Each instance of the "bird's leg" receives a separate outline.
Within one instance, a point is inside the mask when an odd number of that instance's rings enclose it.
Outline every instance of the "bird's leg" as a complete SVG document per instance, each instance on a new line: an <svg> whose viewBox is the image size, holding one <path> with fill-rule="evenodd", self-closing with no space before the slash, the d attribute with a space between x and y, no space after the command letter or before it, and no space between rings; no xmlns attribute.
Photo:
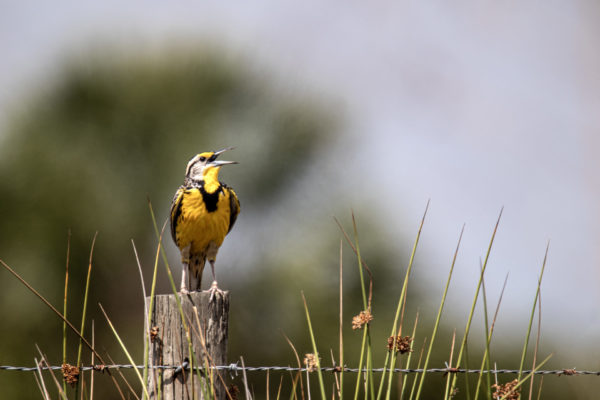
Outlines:
<svg viewBox="0 0 600 400"><path fill-rule="evenodd" d="M182 274L182 278L181 282L180 291L183 294L188 294L189 292L188 288L189 272L189 264L184 262L183 265Z"/></svg>
<svg viewBox="0 0 600 400"><path fill-rule="evenodd" d="M215 296L218 292L222 297L224 294L224 292L218 288L218 284L216 279L215 268L214 269L215 260L209 260L211 267L212 274L213 278L213 281L209 290L210 294L209 302L212 302L215 298Z"/></svg>
<svg viewBox="0 0 600 400"><path fill-rule="evenodd" d="M181 250L182 262L182 277L180 291L183 294L188 294L190 286L190 269L189 265L190 261L190 252L191 244Z"/></svg>
<svg viewBox="0 0 600 400"><path fill-rule="evenodd" d="M214 266L215 262L215 260L209 260L211 266L211 270L213 278L213 283L212 281L211 287L217 287L217 283L215 270Z"/></svg>

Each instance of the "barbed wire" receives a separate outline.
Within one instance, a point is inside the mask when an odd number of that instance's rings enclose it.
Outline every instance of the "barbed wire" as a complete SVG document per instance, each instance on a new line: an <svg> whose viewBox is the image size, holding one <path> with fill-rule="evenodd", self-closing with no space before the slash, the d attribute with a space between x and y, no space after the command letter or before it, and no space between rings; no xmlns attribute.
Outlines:
<svg viewBox="0 0 600 400"><path fill-rule="evenodd" d="M393 373L421 373L425 372L430 373L465 373L520 374L529 374L533 370L503 369L496 369L486 370L454 368L444 367L446 368L414 369L410 369L394 368ZM307 368L294 367L288 366L241 366L236 363L219 366L211 366L210 369L221 371L228 371L233 374L244 371L249 372L282 371L289 372L306 372ZM567 376L580 375L591 375L600 376L600 371L591 371L571 369L564 369L560 370L537 370L532 372L537 375L563 375ZM88 371L93 370L102 372L107 369L144 369L144 365L120 364L112 364L110 365L91 365L79 367L81 371ZM63 366L49 366L29 367L0 365L0 371L19 371L24 372L40 370L61 370ZM184 369L189 371L189 365L185 362L181 365L167 365L149 366L150 369L166 370L175 369L176 373ZM390 368L374 368L370 370L366 369L352 368L344 367L344 372L356 373L372 371L376 373L387 372ZM320 367L321 371L326 372L341 372L342 367ZM310 371L315 371L313 367Z"/></svg>

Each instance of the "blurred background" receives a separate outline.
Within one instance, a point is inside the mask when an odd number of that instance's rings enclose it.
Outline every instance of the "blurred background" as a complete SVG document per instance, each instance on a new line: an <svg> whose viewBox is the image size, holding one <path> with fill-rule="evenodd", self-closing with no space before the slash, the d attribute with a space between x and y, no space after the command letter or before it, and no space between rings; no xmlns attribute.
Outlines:
<svg viewBox="0 0 600 400"><path fill-rule="evenodd" d="M333 216L350 232L352 209L356 215L361 249L374 274L373 329L381 341L382 357L411 248L428 199L432 199L410 284L407 321L420 311L419 345L431 328L462 225L466 227L446 307L435 367L447 360L452 330L463 331L484 255L501 207L505 207L486 275L488 303L494 309L506 275L510 274L496 326L492 360L501 368L517 368L547 242L551 244L542 289L541 356L555 353L546 368L600 370L600 358L595 346L600 332L598 254L600 86L600 6L591 1L545 4L543 8L524 4L415 3L257 2L252 4L116 2L57 4L27 1L0 4L0 257L61 309L70 230L69 315L78 326L90 247L96 231L89 316L95 321L97 344L118 362L126 362L96 304L101 302L137 360L142 360L143 295L131 241L136 243L146 282L149 286L157 243L148 206L150 199L160 224L167 218L172 194L182 182L187 161L198 152L236 146L227 156L241 165L222 168L221 179L235 188L243 206L239 220L222 247L217 264L220 286L231 291L230 361L243 357L247 365L289 365L296 361L282 334L288 335L302 355L311 350L299 291L305 291L323 354L337 347L337 298L340 233ZM38 343L53 364L60 364L62 323L6 271L0 271L0 365L32 365ZM350 318L362 310L355 258L344 244L346 348L356 347L360 335L350 329ZM543 398L590 398L598 391L598 378L546 378ZM0 385L7 398L41 398L30 373L0 372ZM471 352L475 361L484 330L479 306ZM167 254L178 280L178 251L168 239ZM249 375L256 394L264 393L264 375ZM442 388L433 374L429 396L438 396ZM161 265L159 293L170 291ZM71 359L76 353L76 338L69 335ZM357 355L348 351L347 365L356 365ZM107 385L105 397L115 396L114 388Z"/></svg>

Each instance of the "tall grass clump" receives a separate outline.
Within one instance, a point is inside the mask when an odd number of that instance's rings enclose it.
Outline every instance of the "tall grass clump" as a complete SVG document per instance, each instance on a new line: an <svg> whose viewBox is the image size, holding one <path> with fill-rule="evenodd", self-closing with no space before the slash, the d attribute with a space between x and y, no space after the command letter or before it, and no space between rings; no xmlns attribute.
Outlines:
<svg viewBox="0 0 600 400"><path fill-rule="evenodd" d="M398 283L397 299L390 309L375 310L373 306L374 284L379 279L377 266L369 266L361 253L358 225L355 216L351 214L351 235L336 218L341 233L338 270L339 280L339 325L337 343L337 361L333 349L324 349L321 343L326 342L318 333L322 331L309 298L300 292L311 352L301 357L290 339L284 336L294 355L296 371L281 373L274 398L307 399L385 399L420 400L435 395L447 400L457 398L495 400L525 398L522 388L528 384L528 399L541 396L542 380L534 384L534 374L549 360L551 354L542 359L539 354L541 315L541 286L548 256L547 245L518 362L518 373L514 380L505 380L496 373L497 361L492 358L493 337L508 277L504 281L494 312L488 314L488 297L485 278L502 215L500 211L479 269L471 304L466 313L466 323L462 332L454 332L449 339L451 348L440 350L439 340L446 303L466 226L460 229L436 312L428 325L428 313L410 301L408 294L414 284L414 268L429 206L428 202L416 230L416 234L403 276ZM146 291L142 266L134 241L131 242L140 276L144 301L143 360L137 361L129 347L138 342L138 338L125 337L120 334L104 308L98 304L116 343L129 363L143 366L134 370L131 383L121 371L106 370L120 398L150 399L148 378L157 371L149 365L148 350L152 339L151 326L153 306L161 260L176 300L189 351L192 376L205 382L200 393L192 394L192 398L215 398L217 382L225 387L225 377L217 372L210 358L193 352L191 336L200 337L205 351L205 339L198 314L191 320L185 318L171 270L162 245L166 222L160 229L149 204L157 240L152 269L151 287ZM1 259L0 264L53 312L62 321L62 378L49 369L50 363L40 348L35 356L36 368L34 379L43 399L51 399L54 393L61 399L94 399L94 370L90 371L88 381L82 370L85 348L91 354L91 364L108 365L105 359L113 363L109 354L100 354L96 347L94 320L87 324L89 287L92 278L95 235L92 241L83 296L81 321L78 329L67 317L68 306L74 299L68 299L70 243L69 232L65 272L63 306L62 313ZM344 289L344 276L348 267L343 262L344 241L351 251L359 284L357 293L347 293ZM482 311L484 335L483 346L479 346L470 341L478 304ZM360 299L361 311L350 320L344 313L344 305L349 296ZM78 337L76 363L69 365L67 334L70 330ZM255 398L255 389L249 384L245 369L241 376L244 398ZM371 327L375 317L382 321L389 320L388 335ZM443 358L442 354L449 355L445 367L431 373L432 363ZM270 399L273 373L266 371L266 398ZM474 363L478 369L472 375L464 371L480 352L482 357ZM345 340L344 331L351 325L356 341ZM537 334L534 347L531 352L531 336L537 315ZM240 398L241 394L229 388L224 395L229 399ZM528 370L527 359L533 351L531 366ZM414 311L414 321L404 317ZM154 388L159 399L163 395Z"/></svg>

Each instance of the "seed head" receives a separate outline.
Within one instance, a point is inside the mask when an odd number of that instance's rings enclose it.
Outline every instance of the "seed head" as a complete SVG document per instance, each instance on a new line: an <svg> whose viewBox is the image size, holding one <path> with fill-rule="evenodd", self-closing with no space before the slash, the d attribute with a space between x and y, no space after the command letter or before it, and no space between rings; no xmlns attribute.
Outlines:
<svg viewBox="0 0 600 400"><path fill-rule="evenodd" d="M80 372L78 367L70 365L71 364L62 364L62 369L63 377L66 382L70 384L74 387L77 384L79 375Z"/></svg>
<svg viewBox="0 0 600 400"><path fill-rule="evenodd" d="M357 315L353 317L352 322L352 329L356 330L357 329L361 329L364 325L369 323L373 320L373 316L369 310L365 310L367 311L362 311Z"/></svg>
<svg viewBox="0 0 600 400"><path fill-rule="evenodd" d="M399 335L397 336L392 336L388 338L387 347L389 351L396 350L394 351L399 352L402 354L412 351L411 348L411 342L413 341L413 337L407 336L403 337Z"/></svg>
<svg viewBox="0 0 600 400"><path fill-rule="evenodd" d="M309 354L305 354L304 363L306 365L308 372L314 372L318 367L318 360L314 353L307 353Z"/></svg>
<svg viewBox="0 0 600 400"><path fill-rule="evenodd" d="M234 383L230 384L227 390L228 393L232 400L236 400L238 399L238 395L240 392L239 388L234 384L232 384Z"/></svg>
<svg viewBox="0 0 600 400"><path fill-rule="evenodd" d="M518 400L520 397L520 388L514 388L518 383L517 378L512 381L508 382L504 384L493 384L492 387L496 391L492 395L493 399L499 399L504 398L507 400Z"/></svg>

